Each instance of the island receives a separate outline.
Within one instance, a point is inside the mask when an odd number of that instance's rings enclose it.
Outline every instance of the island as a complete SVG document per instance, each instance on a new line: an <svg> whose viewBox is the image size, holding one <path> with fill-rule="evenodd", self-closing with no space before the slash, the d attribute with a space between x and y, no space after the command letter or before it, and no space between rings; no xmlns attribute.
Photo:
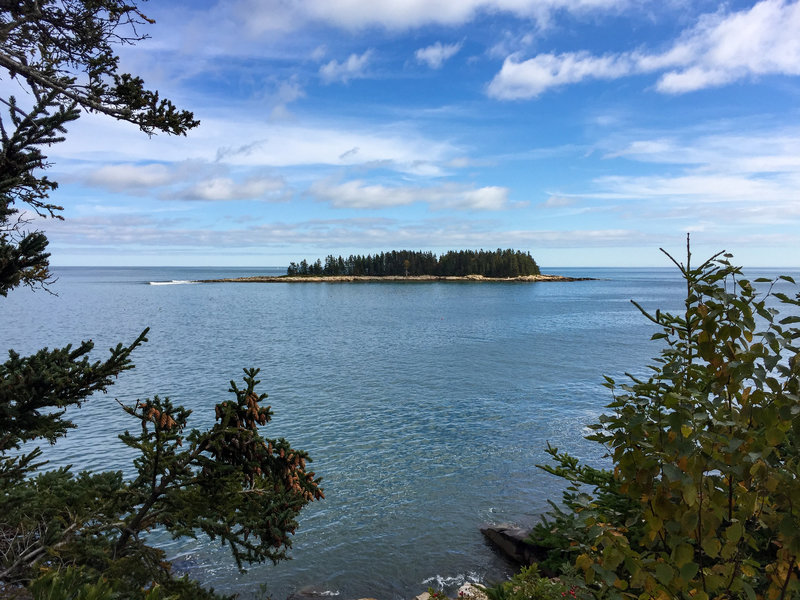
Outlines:
<svg viewBox="0 0 800 600"><path fill-rule="evenodd" d="M456 282L460 281L501 282L551 282L584 281L596 280L595 278L585 277L574 277L546 274L499 278L491 278L478 275L456 276L320 276L248 276L233 278L224 278L196 280L195 283L318 283L323 282L336 283L359 282L426 282L449 281Z"/></svg>
<svg viewBox="0 0 800 600"><path fill-rule="evenodd" d="M529 253L511 249L488 251L482 250L449 251L437 257L434 253L425 251L395 250L368 255L351 255L347 257L328 255L325 260L319 259L310 264L305 260L290 263L285 276L252 276L231 278L198 280L202 283L219 283L226 282L249 283L348 282L402 281L407 282L449 281L526 282L551 281L580 281L593 279L585 277L571 277L542 274L536 262Z"/></svg>

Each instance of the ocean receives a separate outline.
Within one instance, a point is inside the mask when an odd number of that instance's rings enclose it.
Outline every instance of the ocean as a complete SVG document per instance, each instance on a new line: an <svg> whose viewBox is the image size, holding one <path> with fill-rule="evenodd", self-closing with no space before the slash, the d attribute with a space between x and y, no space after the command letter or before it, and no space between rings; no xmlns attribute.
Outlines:
<svg viewBox="0 0 800 600"><path fill-rule="evenodd" d="M622 381L625 373L644 374L660 346L649 338L656 329L629 301L633 298L647 309L681 310L685 288L675 269L543 268L546 273L597 278L592 281L524 283L432 283L196 284L195 279L284 274L285 268L72 268L57 268L53 293L18 290L1 300L0 349L27 353L93 339L97 358L119 342L130 342L147 326L150 341L134 353L135 370L123 373L107 395L99 395L71 413L79 427L45 452L52 466L71 464L76 469L118 469L130 474L132 457L116 437L134 424L113 399L128 403L158 394L194 410L189 426L206 427L213 422L213 405L228 397L229 380L240 380L244 367L257 367L276 417L263 431L269 437L284 437L313 457L313 471L322 476L326 499L310 505L303 511L289 562L252 566L245 575L239 574L225 549L201 539L175 541L155 531L151 536L184 571L216 589L254 598L263 583L273 600L310 593L353 599L367 596L384 600L413 597L431 586L451 590L464 581L496 582L512 568L485 543L478 529L486 524L532 525L560 494L560 482L535 466L548 461L544 450L548 442L594 465L604 465L602 449L582 438L612 397L602 384L604 374ZM777 276L778 271L763 269L752 275Z"/></svg>

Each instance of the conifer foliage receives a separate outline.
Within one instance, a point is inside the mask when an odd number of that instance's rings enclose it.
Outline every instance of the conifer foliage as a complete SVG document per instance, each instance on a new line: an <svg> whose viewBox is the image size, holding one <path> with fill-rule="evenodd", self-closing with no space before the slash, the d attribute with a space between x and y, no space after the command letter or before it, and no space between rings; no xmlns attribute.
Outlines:
<svg viewBox="0 0 800 600"><path fill-rule="evenodd" d="M250 563L285 559L301 507L323 497L318 478L306 468L311 458L282 439L263 438L260 430L273 416L257 388L258 369L245 369L244 386L230 382L233 398L216 404L216 423L207 430L189 429L190 411L157 396L122 408L138 426L120 436L124 444L138 451L133 480L119 472L75 473L69 468L47 469L41 452L26 443L55 442L74 427L66 411L107 390L119 374L133 367L131 355L146 339L147 329L129 345L117 345L105 360L91 360L92 341L22 356L12 350L0 369L0 595L26 585L36 598L89 598L208 599L220 597L186 578L175 576L162 551L147 544L146 533L157 528L177 537L204 535L227 544L239 569ZM132 0L23 0L0 3L0 71L21 89L20 98L0 97L0 249L0 297L24 284L37 289L51 285L46 235L32 226L33 216L59 218L62 209L48 198L58 186L41 172L49 166L43 150L65 138L66 128L84 109L134 124L146 133L184 134L198 123L190 112L180 110L145 87L141 78L118 72L115 45L137 43L145 38L138 29L151 22Z"/></svg>
<svg viewBox="0 0 800 600"><path fill-rule="evenodd" d="M191 112L180 110L156 92L147 89L140 78L118 71L119 59L115 53L115 46L135 43L146 38L138 29L152 21L132 2L117 0L20 0L0 2L0 67L21 92L17 95L0 98L6 110L0 117L1 152L0 157L0 294L4 295L21 283L33 285L44 283L48 276L47 240L43 234L27 227L30 220L21 210L23 205L40 216L60 218L61 207L49 201L49 195L58 185L39 172L49 166L43 151L45 147L64 140L67 125L78 118L82 109L107 115L136 125L146 133L184 134L198 124Z"/></svg>
<svg viewBox="0 0 800 600"><path fill-rule="evenodd" d="M136 541L139 531L159 525L178 535L191 535L201 530L212 539L219 539L229 546L239 568L245 563L281 560L286 557L286 551L291 545L290 537L297 525L295 519L304 504L324 497L317 478L306 467L309 458L306 452L293 449L285 439L266 439L260 434L259 427L267 424L272 418L271 408L260 404L268 395L256 393L258 369L245 369L244 388L240 389L233 380L229 384L236 399L221 402L215 407L216 424L208 431L186 430L190 411L158 397L125 407L126 411L140 421L141 431L135 435L127 431L121 436L122 442L140 452L135 462L139 477L129 485L135 499L115 542L114 553L123 556Z"/></svg>

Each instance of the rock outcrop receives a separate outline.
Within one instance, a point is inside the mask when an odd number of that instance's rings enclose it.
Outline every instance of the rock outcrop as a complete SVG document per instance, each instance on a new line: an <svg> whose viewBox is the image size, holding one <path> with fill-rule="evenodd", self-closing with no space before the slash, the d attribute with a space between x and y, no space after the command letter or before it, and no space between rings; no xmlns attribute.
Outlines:
<svg viewBox="0 0 800 600"><path fill-rule="evenodd" d="M466 583L460 587L456 596L458 600L488 600L488 597L483 586L472 583Z"/></svg>
<svg viewBox="0 0 800 600"><path fill-rule="evenodd" d="M547 550L529 542L529 531L506 524L488 526L479 530L492 545L510 560L523 565L528 565L543 560Z"/></svg>
<svg viewBox="0 0 800 600"><path fill-rule="evenodd" d="M466 583L459 588L456 596L456 600L488 600L488 597L483 586L472 583ZM416 600L430 600L432 595L428 592L424 592L413 599Z"/></svg>

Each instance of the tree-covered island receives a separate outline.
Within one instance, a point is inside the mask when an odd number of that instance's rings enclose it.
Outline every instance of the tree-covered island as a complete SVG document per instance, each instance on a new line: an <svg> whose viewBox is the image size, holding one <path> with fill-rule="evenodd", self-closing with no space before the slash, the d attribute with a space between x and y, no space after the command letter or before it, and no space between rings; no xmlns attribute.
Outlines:
<svg viewBox="0 0 800 600"><path fill-rule="evenodd" d="M490 251L481 250L449 251L439 256L429 251L395 250L365 255L351 255L347 257L328 255L325 260L319 259L311 263L305 260L290 263L285 276L259 275L229 278L199 280L198 283L225 283L334 282L406 281L521 281L525 282L546 281L581 281L593 278L542 274L538 265L529 252L510 249Z"/></svg>
<svg viewBox="0 0 800 600"><path fill-rule="evenodd" d="M543 274L530 253L511 249L489 251L481 250L449 251L437 257L432 251L395 250L365 255L351 255L347 257L328 255L325 260L319 259L312 263L305 260L290 263L286 275L278 276L260 275L230 278L200 280L199 283L225 283L334 282L406 281L521 281L525 282L544 281L580 281L592 279L587 277L573 277Z"/></svg>
<svg viewBox="0 0 800 600"><path fill-rule="evenodd" d="M449 251L437 257L433 252L403 250L383 252L372 255L351 255L345 259L341 256L328 255L323 262L321 258L310 264L304 260L297 263L291 262L287 270L287 276L361 276L382 277L435 276L444 277L448 276L463 277L474 275L492 278L507 278L525 276L540 275L540 269L530 253L512 249L488 251L482 250L471 250Z"/></svg>

